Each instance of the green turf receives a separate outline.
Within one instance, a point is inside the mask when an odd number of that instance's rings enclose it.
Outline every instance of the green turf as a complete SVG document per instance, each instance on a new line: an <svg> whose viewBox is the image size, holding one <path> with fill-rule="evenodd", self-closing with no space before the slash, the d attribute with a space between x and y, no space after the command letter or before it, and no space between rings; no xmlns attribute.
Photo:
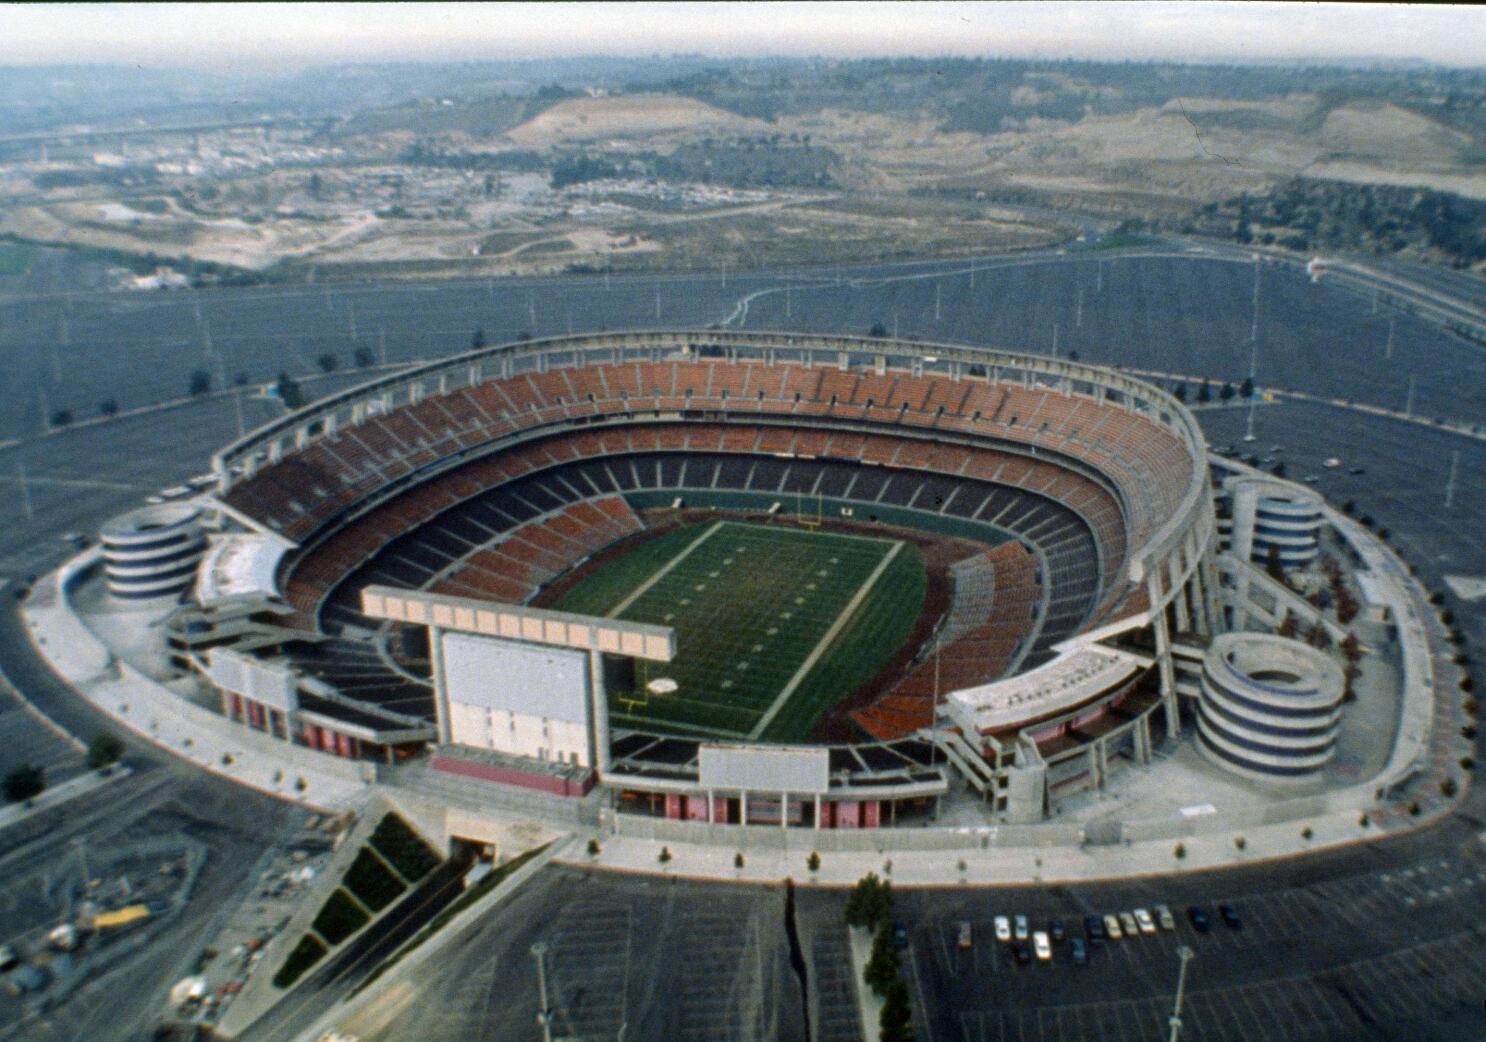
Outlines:
<svg viewBox="0 0 1486 1042"><path fill-rule="evenodd" d="M651 727L705 736L795 741L806 736L820 713L878 670L906 639L922 606L926 580L922 561L913 545L894 540L819 532L783 523L766 525L721 521L679 527L596 571L560 598L559 609L673 626L679 651L674 662L644 664L639 681L669 676L680 686L674 694L640 696L639 692L611 692L611 719L620 726ZM833 636L827 639L857 593L868 591ZM818 646L821 654L799 680L794 679ZM770 713L784 691L790 695Z"/></svg>

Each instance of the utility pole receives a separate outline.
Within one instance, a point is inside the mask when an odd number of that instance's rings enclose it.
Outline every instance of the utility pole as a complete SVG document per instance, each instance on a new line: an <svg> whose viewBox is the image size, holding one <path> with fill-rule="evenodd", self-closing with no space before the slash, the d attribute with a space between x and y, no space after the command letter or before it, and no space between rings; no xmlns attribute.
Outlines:
<svg viewBox="0 0 1486 1042"><path fill-rule="evenodd" d="M544 1042L552 1042L552 1030L551 1026L552 1012L548 998L544 959L549 947L544 942L537 942L531 946L531 953L536 960L538 976L540 1003L536 1018L543 1030Z"/></svg>
<svg viewBox="0 0 1486 1042"><path fill-rule="evenodd" d="M1055 357L1058 355L1059 345L1059 328L1056 322L1053 326L1052 349L1052 356Z"/></svg>
<svg viewBox="0 0 1486 1042"><path fill-rule="evenodd" d="M29 489L29 485L23 460L17 460L17 467L18 480L25 518L29 522L34 520L34 509Z"/></svg>
<svg viewBox="0 0 1486 1042"><path fill-rule="evenodd" d="M1395 320L1390 318L1387 342L1385 348L1385 360L1391 360L1393 351L1395 328Z"/></svg>
<svg viewBox="0 0 1486 1042"><path fill-rule="evenodd" d="M387 357L385 327L379 331L379 348L380 362L384 367L387 363Z"/></svg>
<svg viewBox="0 0 1486 1042"><path fill-rule="evenodd" d="M1260 289L1260 260L1259 255L1255 253L1254 283L1252 307L1251 340L1257 340L1257 329Z"/></svg>
<svg viewBox="0 0 1486 1042"><path fill-rule="evenodd" d="M1082 324L1082 315L1083 299L1082 286L1077 286L1076 303L1076 327L1081 328Z"/></svg>
<svg viewBox="0 0 1486 1042"><path fill-rule="evenodd" d="M1458 467L1460 456L1459 450L1453 450L1451 464L1446 486L1444 506L1448 509L1452 506L1458 473Z"/></svg>
<svg viewBox="0 0 1486 1042"><path fill-rule="evenodd" d="M935 287L935 311L934 316L936 323L940 321L941 317L941 286L936 282Z"/></svg>
<svg viewBox="0 0 1486 1042"><path fill-rule="evenodd" d="M1182 1022L1180 1014L1184 995L1185 979L1189 961L1193 958L1194 952L1190 947L1183 945L1177 951L1180 961L1179 977L1172 1015L1169 1020L1170 1031L1169 1042L1178 1042Z"/></svg>
<svg viewBox="0 0 1486 1042"><path fill-rule="evenodd" d="M658 324L661 320L661 296L659 283L655 287L655 319Z"/></svg>
<svg viewBox="0 0 1486 1042"><path fill-rule="evenodd" d="M787 284L786 288L785 305L785 318L791 318L791 289Z"/></svg>
<svg viewBox="0 0 1486 1042"><path fill-rule="evenodd" d="M1256 438L1254 431L1254 420L1256 404L1255 394L1251 394L1249 400L1246 434L1243 439L1246 442L1253 442Z"/></svg>
<svg viewBox="0 0 1486 1042"><path fill-rule="evenodd" d="M1405 412L1407 417L1412 418L1415 394L1415 377L1411 374L1409 381Z"/></svg>
<svg viewBox="0 0 1486 1042"><path fill-rule="evenodd" d="M43 432L49 432L51 429L51 416L45 387L39 388L39 396L41 412L41 420Z"/></svg>
<svg viewBox="0 0 1486 1042"><path fill-rule="evenodd" d="M533 327L531 331L535 337L535 321L534 298L530 292L528 295L528 302L529 324Z"/></svg>

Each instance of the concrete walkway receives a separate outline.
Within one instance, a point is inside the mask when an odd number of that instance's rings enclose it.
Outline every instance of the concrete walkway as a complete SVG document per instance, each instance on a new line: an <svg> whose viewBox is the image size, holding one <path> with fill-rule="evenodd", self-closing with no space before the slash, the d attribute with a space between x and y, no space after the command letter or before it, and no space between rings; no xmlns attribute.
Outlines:
<svg viewBox="0 0 1486 1042"><path fill-rule="evenodd" d="M132 772L128 767L116 765L105 772L94 771L72 778L46 790L38 796L22 803L10 804L0 809L0 830L4 828L130 776Z"/></svg>

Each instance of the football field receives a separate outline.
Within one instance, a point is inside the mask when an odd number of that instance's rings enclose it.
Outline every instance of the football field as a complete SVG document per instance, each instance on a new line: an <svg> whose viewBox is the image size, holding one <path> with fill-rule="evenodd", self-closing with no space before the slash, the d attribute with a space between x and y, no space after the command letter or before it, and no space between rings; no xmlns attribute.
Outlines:
<svg viewBox="0 0 1486 1042"><path fill-rule="evenodd" d="M560 598L559 609L675 627L678 652L672 663L640 663L634 691L610 692L611 719L616 726L659 729L708 737L789 741L805 738L818 715L875 673L909 636L922 606L926 581L921 557L911 544L898 540L817 531L780 523L766 525L720 520L676 528L597 570ZM657 695L646 688L660 677L675 681L676 691Z"/></svg>

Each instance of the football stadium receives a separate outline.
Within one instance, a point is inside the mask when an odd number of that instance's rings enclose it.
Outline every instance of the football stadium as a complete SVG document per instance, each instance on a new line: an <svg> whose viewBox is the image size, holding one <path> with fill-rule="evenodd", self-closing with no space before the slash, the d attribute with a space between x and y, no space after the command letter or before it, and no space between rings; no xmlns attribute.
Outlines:
<svg viewBox="0 0 1486 1042"><path fill-rule="evenodd" d="M216 453L210 511L223 519L199 567L194 597L165 620L173 655L214 684L228 717L312 750L581 799L599 785L622 811L715 822L866 828L929 817L951 789L971 792L997 821L1041 821L1060 794L1097 786L1122 763L1142 763L1182 726L1176 691L1184 635L1212 633L1218 622L1214 509L1203 436L1186 408L1159 388L1115 371L1060 359L946 344L806 334L682 330L559 337L488 347L363 384L286 415Z"/></svg>

